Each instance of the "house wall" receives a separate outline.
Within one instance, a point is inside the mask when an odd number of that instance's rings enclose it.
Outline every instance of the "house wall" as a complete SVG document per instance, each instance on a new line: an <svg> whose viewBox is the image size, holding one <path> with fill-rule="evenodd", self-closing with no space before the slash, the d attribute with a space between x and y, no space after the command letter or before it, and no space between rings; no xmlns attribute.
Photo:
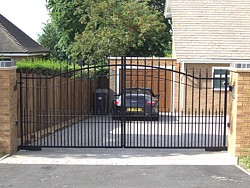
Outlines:
<svg viewBox="0 0 250 188"><path fill-rule="evenodd" d="M38 59L42 59L43 57L43 55L38 55L36 56L19 56L11 57L11 59L15 61L19 61L25 59L32 59L33 58Z"/></svg>
<svg viewBox="0 0 250 188"><path fill-rule="evenodd" d="M229 69L229 64L207 63L201 64L195 64L189 63L191 64L185 64L184 71L188 76L187 78L185 77L182 78L183 91L183 95L181 104L183 105L181 110L186 109L189 111L197 111L197 114L199 110L204 112L206 111L214 114L216 113L218 114L224 112L224 99L225 95L224 88L221 90L213 90L213 84L211 79L193 79L193 76L199 78L212 78L213 74L212 67L228 67ZM230 111L228 110L227 114ZM187 82L187 87L186 85Z"/></svg>
<svg viewBox="0 0 250 188"><path fill-rule="evenodd" d="M0 56L0 58L5 59L6 58L16 62L24 59L42 59L43 57L43 55L36 55L32 56Z"/></svg>
<svg viewBox="0 0 250 188"><path fill-rule="evenodd" d="M177 59L185 59L189 58L198 59L202 58L239 59L250 59L250 33L249 35L250 27L250 0L222 0L224 1L206 0L199 1L195 0L175 0L171 2L173 37L175 45L176 55Z"/></svg>

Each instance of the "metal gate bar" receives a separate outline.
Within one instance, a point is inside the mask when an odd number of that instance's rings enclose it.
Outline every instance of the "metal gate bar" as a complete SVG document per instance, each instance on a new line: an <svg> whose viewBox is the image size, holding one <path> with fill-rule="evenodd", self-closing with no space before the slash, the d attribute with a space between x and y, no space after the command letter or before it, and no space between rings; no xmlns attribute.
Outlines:
<svg viewBox="0 0 250 188"><path fill-rule="evenodd" d="M207 69L192 67L184 67L172 60L150 58L146 59L122 57L103 61L98 64L79 66L74 65L74 69L57 72L29 72L25 70L19 70L19 110L20 124L18 128L20 141L19 149L38 149L42 147L86 147L117 148L121 147L128 148L201 148L222 150L227 148L227 99L228 71L216 76ZM155 95L135 93L129 94L130 88L151 89ZM139 106L139 98L145 96L143 105ZM130 107L133 102L137 101L137 106ZM135 100L129 100L128 96L133 96ZM115 114L115 108L119 108L119 113ZM121 101L117 107L119 97ZM149 111L145 108L149 104Z"/></svg>

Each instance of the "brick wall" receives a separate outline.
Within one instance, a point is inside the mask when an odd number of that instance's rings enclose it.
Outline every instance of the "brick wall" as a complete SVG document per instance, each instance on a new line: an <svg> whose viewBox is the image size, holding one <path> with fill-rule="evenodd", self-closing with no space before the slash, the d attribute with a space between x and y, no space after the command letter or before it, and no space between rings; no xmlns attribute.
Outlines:
<svg viewBox="0 0 250 188"><path fill-rule="evenodd" d="M246 59L250 59L250 37L249 33L250 27L250 0L198 0L172 0L171 4L173 35L174 44L177 58L180 59L197 58L195 59L205 58Z"/></svg>
<svg viewBox="0 0 250 188"><path fill-rule="evenodd" d="M16 125L17 115L17 98L16 93L17 93L14 89L14 88L16 81L16 69L15 67L13 68L0 68L0 152L11 153L17 151L17 129Z"/></svg>
<svg viewBox="0 0 250 188"><path fill-rule="evenodd" d="M250 70L238 70L236 69L231 71L231 74L230 85L233 85L234 87L232 94L232 99L230 120L229 141L229 147L228 149L230 154L234 156L243 156L250 155Z"/></svg>
<svg viewBox="0 0 250 188"><path fill-rule="evenodd" d="M192 79L192 77L188 77L187 79L187 83L188 87L187 86L188 93L187 91L187 96L185 96L185 87L183 88L184 92L183 97L186 102L186 107L190 109L192 105L196 109L205 110L207 105L207 110L213 110L218 112L216 113L220 113L224 111L224 99L225 95L224 90L224 85L222 86L222 90L213 90L213 84L211 79L206 80ZM188 73L187 74L191 76L193 75L198 78L200 77L203 78L213 78L213 67L217 67L219 68L224 67L228 67L229 69L229 64L217 63L205 63L201 64L189 63L190 64L185 64L185 66L184 71ZM200 99L200 106L199 108L199 103L192 100L193 97L196 100ZM193 83L194 80L194 89L192 93L192 91ZM185 80L182 81L185 83ZM229 111L227 111L228 115Z"/></svg>

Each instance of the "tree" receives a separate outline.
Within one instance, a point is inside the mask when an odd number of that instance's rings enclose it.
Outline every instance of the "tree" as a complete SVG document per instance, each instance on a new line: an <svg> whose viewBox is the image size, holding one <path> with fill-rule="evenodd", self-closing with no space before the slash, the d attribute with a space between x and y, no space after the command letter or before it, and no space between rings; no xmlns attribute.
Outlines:
<svg viewBox="0 0 250 188"><path fill-rule="evenodd" d="M146 1L128 0L47 0L48 6L51 16L51 23L54 30L50 28L51 26L46 27L44 32L47 36L49 32L55 33L50 35L52 37L54 36L57 43L54 47L59 48L60 52L71 58L87 60L99 59L103 57L111 55L114 56L164 56L164 52L167 48L169 41L165 19L154 3L150 5L150 2ZM50 44L49 41L43 39L46 43Z"/></svg>
<svg viewBox="0 0 250 188"><path fill-rule="evenodd" d="M165 57L166 56L172 56L172 25L171 27L172 19L170 18L166 19L164 19L164 23L165 23L167 27L166 30L168 39L168 43L166 43ZM165 0L145 0L148 2L149 6L150 6L159 11L160 12L161 12L162 17L164 17L165 5Z"/></svg>
<svg viewBox="0 0 250 188"><path fill-rule="evenodd" d="M164 13L165 5L165 0L147 0L148 4L154 8L159 11L163 14Z"/></svg>
<svg viewBox="0 0 250 188"><path fill-rule="evenodd" d="M81 23L80 19L83 15L83 11L77 11L76 12L77 7L84 5L84 1L78 0L46 0L47 2L47 6L50 12L51 17L51 21L56 30L57 37L59 38L58 42L57 47L60 48L61 52L67 55L68 56L70 56L72 44L77 33L81 33L84 29L84 25ZM83 8L82 10L86 8L82 7Z"/></svg>
<svg viewBox="0 0 250 188"><path fill-rule="evenodd" d="M55 26L50 22L48 22L43 29L43 33L40 35L39 36L38 42L44 46L45 47L49 49L50 53L50 58L55 59L57 59L62 60L66 58L66 54L63 53L58 46L59 39Z"/></svg>
<svg viewBox="0 0 250 188"><path fill-rule="evenodd" d="M86 15L81 18L86 27L83 32L76 35L73 51L74 55L86 59L91 59L89 60L98 59L108 56L163 56L164 54L166 43L168 43L167 39L166 26L159 12L154 10L145 4L147 2L110 0L94 0L89 6L86 11Z"/></svg>

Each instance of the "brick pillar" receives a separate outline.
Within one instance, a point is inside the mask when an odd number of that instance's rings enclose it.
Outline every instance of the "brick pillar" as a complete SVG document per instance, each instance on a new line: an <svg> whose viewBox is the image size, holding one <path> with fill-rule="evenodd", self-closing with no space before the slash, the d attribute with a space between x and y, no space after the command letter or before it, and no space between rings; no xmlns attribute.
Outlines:
<svg viewBox="0 0 250 188"><path fill-rule="evenodd" d="M16 82L16 67L11 67L9 68L0 68L0 152L11 153L13 153L17 151L17 128L16 124L17 116L17 93L14 89Z"/></svg>
<svg viewBox="0 0 250 188"><path fill-rule="evenodd" d="M232 69L231 72L230 85L234 86L232 93L232 99L230 119L230 127L228 137L229 143L228 150L231 155L236 157L250 155L250 70L242 70Z"/></svg>

